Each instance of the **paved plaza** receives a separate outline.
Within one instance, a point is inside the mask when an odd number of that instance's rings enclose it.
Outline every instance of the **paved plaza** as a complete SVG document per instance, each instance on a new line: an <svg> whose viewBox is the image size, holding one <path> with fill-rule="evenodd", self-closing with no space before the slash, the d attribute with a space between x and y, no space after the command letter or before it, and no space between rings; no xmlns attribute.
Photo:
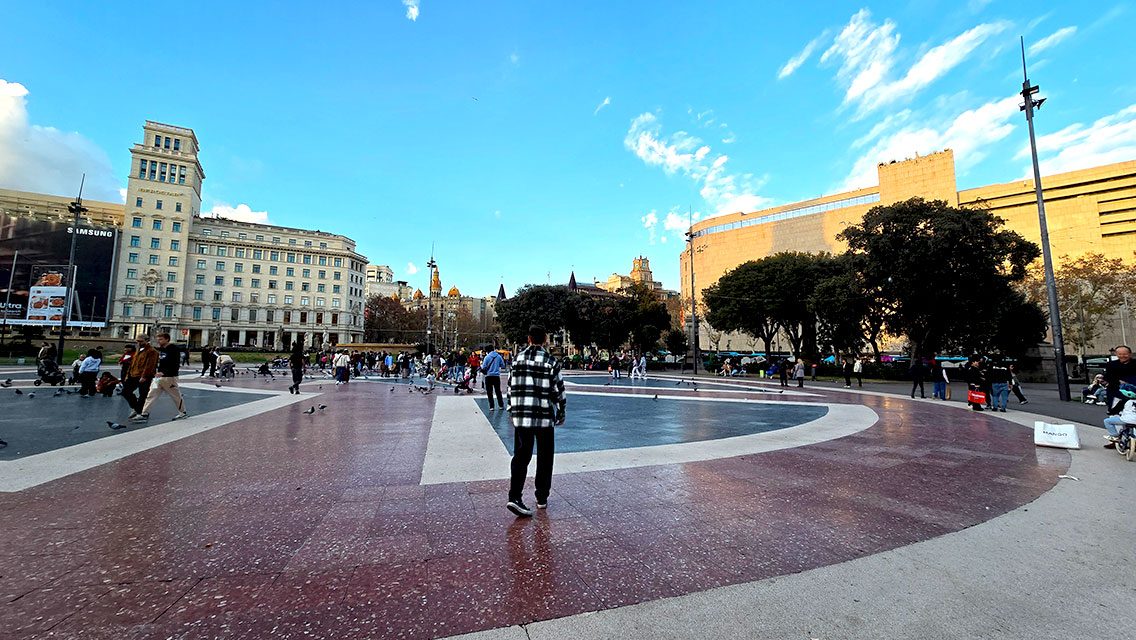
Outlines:
<svg viewBox="0 0 1136 640"><path fill-rule="evenodd" d="M342 386L306 380L300 396L288 395L284 377L266 382L247 374L221 386L185 377L189 420L172 422L157 412L148 426L111 431L104 423L125 418L126 404L119 398L82 400L40 389L34 399L0 388L0 491L0 638L431 638L473 633L486 638L643 637L1133 637L1126 619L1136 599L1119 553L1136 521L1125 495L1136 466L1101 448L1100 430L1082 426L1083 451L1037 448L1032 440L1033 413L972 413L960 405L814 385L782 391L775 383L664 378L608 384L605 376L568 376L568 422L557 430L557 462L549 508L530 519L515 519L505 508L510 440L504 411L489 411L484 399L441 387L430 394L374 377ZM26 391L27 373L9 374Z"/></svg>

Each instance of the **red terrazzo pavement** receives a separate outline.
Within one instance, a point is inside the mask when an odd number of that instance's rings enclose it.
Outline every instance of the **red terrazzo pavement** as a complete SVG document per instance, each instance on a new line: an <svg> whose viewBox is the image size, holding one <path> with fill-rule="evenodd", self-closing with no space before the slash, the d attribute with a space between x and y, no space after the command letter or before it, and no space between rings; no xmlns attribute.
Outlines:
<svg viewBox="0 0 1136 640"><path fill-rule="evenodd" d="M881 416L880 423L853 436L794 449L695 463L555 476L549 511L518 521L504 509L507 481L418 486L435 398L389 391L385 385L354 383L341 389L326 384L320 400L331 407L310 417L303 402L213 430L18 493L0 496L0 638L421 638L438 637L598 610L796 572L882 551L975 525L1031 501L1053 486L1070 462L1067 452L1035 448L1030 430L996 417L899 399L819 391L820 397L793 400L866 403ZM713 397L713 392L678 389L664 393Z"/></svg>

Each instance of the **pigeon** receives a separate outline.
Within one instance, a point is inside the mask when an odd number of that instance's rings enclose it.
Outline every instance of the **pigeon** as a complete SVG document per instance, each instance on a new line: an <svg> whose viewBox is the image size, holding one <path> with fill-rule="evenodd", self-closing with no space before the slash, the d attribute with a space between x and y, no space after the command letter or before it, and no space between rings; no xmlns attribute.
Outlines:
<svg viewBox="0 0 1136 640"><path fill-rule="evenodd" d="M395 387L393 386L390 387L390 392L393 393L395 389Z"/></svg>
<svg viewBox="0 0 1136 640"><path fill-rule="evenodd" d="M53 395L53 397L58 397L62 395L64 390L62 389L58 389Z"/></svg>
<svg viewBox="0 0 1136 640"><path fill-rule="evenodd" d="M327 405L325 405L321 403L322 404L319 404L317 408L322 411L323 410L327 408Z"/></svg>
<svg viewBox="0 0 1136 640"><path fill-rule="evenodd" d="M222 388L222 385L215 383L215 386L218 388Z"/></svg>
<svg viewBox="0 0 1136 640"><path fill-rule="evenodd" d="M7 378L4 383L5 384L11 384L13 379L11 378Z"/></svg>
<svg viewBox="0 0 1136 640"><path fill-rule="evenodd" d="M658 396L656 393L653 398L653 400L658 400Z"/></svg>
<svg viewBox="0 0 1136 640"><path fill-rule="evenodd" d="M17 388L15 391L16 394L19 395L23 395L23 392L19 389Z"/></svg>
<svg viewBox="0 0 1136 640"><path fill-rule="evenodd" d="M12 384L10 380L3 383L0 383L0 387L7 388L12 386Z"/></svg>
<svg viewBox="0 0 1136 640"><path fill-rule="evenodd" d="M315 413L315 406L311 407L307 410L302 413L306 414L310 415Z"/></svg>
<svg viewBox="0 0 1136 640"><path fill-rule="evenodd" d="M604 386L610 386L611 383L609 381L608 383L604 383L603 387Z"/></svg>
<svg viewBox="0 0 1136 640"><path fill-rule="evenodd" d="M110 429L115 430L123 429L127 427L127 425L125 425L109 421L107 421L107 424Z"/></svg>
<svg viewBox="0 0 1136 640"><path fill-rule="evenodd" d="M8 443L6 441L2 440L0 440L0 447L7 447L8 445Z"/></svg>
<svg viewBox="0 0 1136 640"><path fill-rule="evenodd" d="M34 399L35 397L35 392L32 392L28 394L28 398L30 399Z"/></svg>

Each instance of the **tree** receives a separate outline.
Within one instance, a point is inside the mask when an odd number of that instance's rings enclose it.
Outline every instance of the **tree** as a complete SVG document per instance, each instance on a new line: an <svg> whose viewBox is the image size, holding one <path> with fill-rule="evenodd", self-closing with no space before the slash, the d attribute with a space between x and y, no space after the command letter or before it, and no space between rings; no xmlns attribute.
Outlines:
<svg viewBox="0 0 1136 640"><path fill-rule="evenodd" d="M655 351L663 332L671 327L671 317L666 307L646 285L634 281L629 287L624 288L623 293L630 302L625 308L628 313L627 323L630 329L632 347L639 351Z"/></svg>
<svg viewBox="0 0 1136 640"><path fill-rule="evenodd" d="M858 275L854 269L851 256L841 256L830 261L822 267L826 273L817 282L808 301L808 305L817 318L818 338L824 343L830 346L835 356L839 356L843 353L859 354L866 340L865 319L868 315L868 299L865 295Z"/></svg>
<svg viewBox="0 0 1136 640"><path fill-rule="evenodd" d="M884 329L895 335L906 335L912 355L932 354L948 346L960 349L980 348L998 350L1008 355L1017 355L1009 350L1020 348L1021 341L1000 344L1006 334L991 330L990 322L1030 316L1028 311L1019 308L1022 301L1011 295L1013 285L1025 279L1027 267L1040 253L1039 248L1016 233L1002 228L1004 222L987 210L951 207L945 202L915 199L870 209L859 224L850 226L837 236L848 243L848 253L854 256L863 289L879 299ZM1035 339L1028 327L1022 328L1029 340Z"/></svg>
<svg viewBox="0 0 1136 640"><path fill-rule="evenodd" d="M779 327L772 318L771 311L769 276L763 260L746 262L721 277L718 282L703 291L706 308L704 318L713 328L710 332L712 343L717 344L721 337L720 331L741 331L764 341L767 354L771 342Z"/></svg>
<svg viewBox="0 0 1136 640"><path fill-rule="evenodd" d="M519 290L516 295L498 303L496 307L497 319L502 332L508 340L514 343L525 343L529 326L535 324L541 324L550 334L565 327L565 313L569 300L574 300L574 294L565 286L527 285Z"/></svg>
<svg viewBox="0 0 1136 640"><path fill-rule="evenodd" d="M426 315L425 311L412 312L405 309L400 301L384 296L375 295L367 300L364 333L366 342L387 342L408 343L420 341L425 336Z"/></svg>
<svg viewBox="0 0 1136 640"><path fill-rule="evenodd" d="M611 351L617 349L628 341L631 330L630 322L634 301L625 297L617 296L615 297L595 297L590 300L591 307L590 318L592 330L592 341L597 347Z"/></svg>
<svg viewBox="0 0 1136 640"><path fill-rule="evenodd" d="M1120 258L1109 259L1100 253L1088 253L1076 258L1062 256L1060 264L1055 270L1058 304L1066 341L1075 345L1083 361L1092 345L1100 338L1104 330L1112 327L1113 320L1125 294L1136 282L1132 269ZM1030 267L1028 276L1023 283L1023 288L1029 300L1047 309L1048 300L1042 264L1035 264Z"/></svg>
<svg viewBox="0 0 1136 640"><path fill-rule="evenodd" d="M686 332L679 329L672 329L666 335L665 340L666 348L671 354L679 356L685 356L689 349L688 340Z"/></svg>

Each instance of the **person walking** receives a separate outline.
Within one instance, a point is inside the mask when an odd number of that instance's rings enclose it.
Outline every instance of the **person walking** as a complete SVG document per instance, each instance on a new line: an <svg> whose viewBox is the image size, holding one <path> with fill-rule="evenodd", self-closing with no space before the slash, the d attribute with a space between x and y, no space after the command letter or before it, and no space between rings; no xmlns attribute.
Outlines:
<svg viewBox="0 0 1136 640"><path fill-rule="evenodd" d="M941 400L947 400L947 386L949 383L946 370L938 360L934 360L931 368L930 379L931 377L933 392L932 397Z"/></svg>
<svg viewBox="0 0 1136 640"><path fill-rule="evenodd" d="M992 411L1006 412L1006 408L1009 394L1010 381L1011 375L1009 370L1000 359L992 361L986 375L991 387L992 400L991 407Z"/></svg>
<svg viewBox="0 0 1136 640"><path fill-rule="evenodd" d="M1018 399L1020 405L1028 404L1028 401L1023 394L1020 382L1018 378L1013 363L1008 366L1011 377L1010 382L1010 389Z"/></svg>
<svg viewBox="0 0 1136 640"><path fill-rule="evenodd" d="M304 376L305 366L305 361L302 343L298 340L293 342L292 349L289 359L289 365L291 369L292 377L292 385L288 387L291 394L299 394L299 388Z"/></svg>
<svg viewBox="0 0 1136 640"><path fill-rule="evenodd" d="M188 417L178 385L179 369L181 361L181 348L170 341L170 333L159 333L157 337L158 349L156 380L157 384L150 389L147 396L141 414L132 419L136 422L144 422L148 420L150 411L156 401L164 394L168 394L173 402L178 413L174 416L173 420L182 419Z"/></svg>
<svg viewBox="0 0 1136 640"><path fill-rule="evenodd" d="M349 357L346 350L342 350L334 356L333 364L335 371L336 385L347 384L349 377L348 371L349 361Z"/></svg>
<svg viewBox="0 0 1136 640"><path fill-rule="evenodd" d="M81 387L79 393L81 398L86 398L94 396L96 392L96 385L101 363L101 355L96 349L91 349L87 352L87 356L80 365L78 376Z"/></svg>
<svg viewBox="0 0 1136 640"><path fill-rule="evenodd" d="M121 381L125 381L129 375L130 365L130 361L136 352L136 348L134 344L126 344L124 347L123 353L118 362L120 366L120 374L119 378Z"/></svg>
<svg viewBox="0 0 1136 640"><path fill-rule="evenodd" d="M485 375L483 385L486 392L490 411L495 410L494 393L496 394L497 404L503 411L506 406L502 396L500 376L501 370L504 364L504 358L490 345L485 356L481 361L480 368Z"/></svg>
<svg viewBox="0 0 1136 640"><path fill-rule="evenodd" d="M647 358L644 352L640 356L638 364L639 374L642 381L647 379L646 373L647 369Z"/></svg>
<svg viewBox="0 0 1136 640"><path fill-rule="evenodd" d="M216 373L216 365L217 357L215 349L209 347L205 347L201 350L202 368L200 377L204 378L207 374L211 377L215 377Z"/></svg>
<svg viewBox="0 0 1136 640"><path fill-rule="evenodd" d="M925 398L925 394L924 381L925 371L923 363L919 358L914 357L909 371L912 377L913 384L911 392L911 398L915 398L915 392L918 388L921 398Z"/></svg>
<svg viewBox="0 0 1136 640"><path fill-rule="evenodd" d="M509 384L509 397L514 435L514 449L511 464L511 477L507 508L518 517L530 517L534 512L523 502L522 495L535 440L537 450L537 464L535 480L535 496L537 509L546 509L551 486L554 449L554 428L565 422L566 395L559 362L543 348L548 335L541 325L531 325L528 331L528 345L513 360Z"/></svg>
<svg viewBox="0 0 1136 640"><path fill-rule="evenodd" d="M853 367L853 372L857 380L858 388L862 388L863 362L863 358L856 358Z"/></svg>
<svg viewBox="0 0 1136 640"><path fill-rule="evenodd" d="M984 411L983 406L987 399L983 398L983 402L974 402L974 394L985 395L983 388L986 383L983 369L980 365L980 358L976 357L967 363L964 373L968 386L968 401L973 411Z"/></svg>
<svg viewBox="0 0 1136 640"><path fill-rule="evenodd" d="M780 384L781 387L789 387L788 382L789 372L791 364L787 358L783 358L778 365L778 369Z"/></svg>
<svg viewBox="0 0 1136 640"><path fill-rule="evenodd" d="M610 361L610 369L613 380L618 380L621 376L620 368L621 364L621 358L613 352Z"/></svg>
<svg viewBox="0 0 1136 640"><path fill-rule="evenodd" d="M851 388L851 378L854 372L854 366L850 358L844 358L843 363L843 373L845 380L844 388Z"/></svg>
<svg viewBox="0 0 1136 640"><path fill-rule="evenodd" d="M151 383L156 373L158 362L158 352L151 346L148 336L140 335L136 341L137 348L136 352L129 362L129 371L123 382L122 397L126 400L132 411L128 417L133 420L142 414L144 409L144 402L148 395Z"/></svg>
<svg viewBox="0 0 1136 640"><path fill-rule="evenodd" d="M796 379L798 388L803 388L805 376L806 368L803 360L798 358L793 371L793 377Z"/></svg>

